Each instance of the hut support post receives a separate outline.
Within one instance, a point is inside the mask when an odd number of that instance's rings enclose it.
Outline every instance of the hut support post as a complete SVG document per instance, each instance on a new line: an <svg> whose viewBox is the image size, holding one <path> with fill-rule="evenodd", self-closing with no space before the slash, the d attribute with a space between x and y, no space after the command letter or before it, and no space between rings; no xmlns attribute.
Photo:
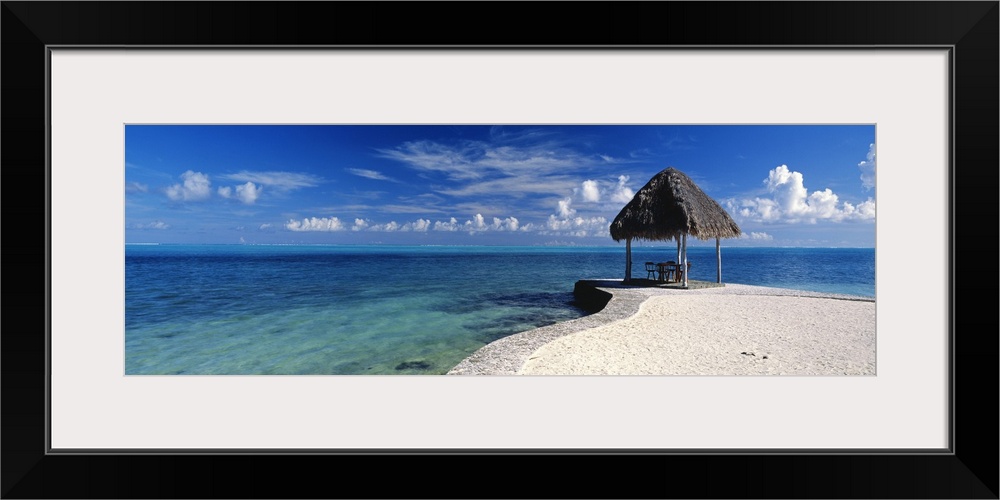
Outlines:
<svg viewBox="0 0 1000 500"><path fill-rule="evenodd" d="M722 270L721 257L720 238L716 236L716 245L717 267L717 283L721 283L721 274Z"/></svg>
<svg viewBox="0 0 1000 500"><path fill-rule="evenodd" d="M625 283L631 280L632 257L631 256L631 238L626 238L626 260Z"/></svg>
<svg viewBox="0 0 1000 500"><path fill-rule="evenodd" d="M681 238L677 238L677 254L675 262L680 263L681 261Z"/></svg>
<svg viewBox="0 0 1000 500"><path fill-rule="evenodd" d="M688 286L688 272L687 245L687 233L684 233L682 237L683 239L682 248L683 260L681 268L683 272L683 286L686 287Z"/></svg>

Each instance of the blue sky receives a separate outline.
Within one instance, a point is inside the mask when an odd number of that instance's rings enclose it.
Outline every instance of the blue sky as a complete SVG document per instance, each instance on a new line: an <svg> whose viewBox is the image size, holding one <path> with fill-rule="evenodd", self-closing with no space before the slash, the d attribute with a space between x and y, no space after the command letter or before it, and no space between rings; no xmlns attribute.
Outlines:
<svg viewBox="0 0 1000 500"><path fill-rule="evenodd" d="M875 125L690 125L532 125L528 126L374 125L126 125L125 130L125 243L517 245L625 245L612 241L607 227L621 209L652 176L668 166L681 170L731 213L745 235L722 243L729 246L875 247ZM692 239L690 245L715 245Z"/></svg>

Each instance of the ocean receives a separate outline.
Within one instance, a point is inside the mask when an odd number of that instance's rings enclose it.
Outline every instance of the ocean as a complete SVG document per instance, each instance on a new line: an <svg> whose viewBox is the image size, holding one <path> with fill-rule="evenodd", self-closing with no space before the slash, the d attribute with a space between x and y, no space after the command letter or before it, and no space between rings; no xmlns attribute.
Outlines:
<svg viewBox="0 0 1000 500"><path fill-rule="evenodd" d="M573 286L580 279L621 279L624 275L625 247L553 247L242 245L125 245L125 374L238 375L288 374L305 375L443 374L485 344L512 334L588 314L574 304ZM723 247L723 282L875 297L875 249ZM715 247L689 247L690 279L716 281ZM675 245L633 247L633 277L645 277L643 262L675 259Z"/></svg>

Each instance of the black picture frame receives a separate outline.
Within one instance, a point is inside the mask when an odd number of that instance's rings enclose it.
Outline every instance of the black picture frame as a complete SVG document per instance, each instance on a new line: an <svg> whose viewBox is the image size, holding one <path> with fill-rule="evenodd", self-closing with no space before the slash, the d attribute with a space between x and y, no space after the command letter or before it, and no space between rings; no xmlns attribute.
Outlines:
<svg viewBox="0 0 1000 500"><path fill-rule="evenodd" d="M5 294L2 345L2 494L4 498L279 498L342 497L415 498L544 497L585 498L998 498L997 316L991 307L969 306L977 296L992 304L997 294L995 260L998 153L998 37L999 2L555 2L546 9L534 2L3 2L2 9L2 159L7 242L1 247L11 280ZM950 215L950 277L952 450L944 454L749 454L511 453L204 454L194 453L50 455L47 451L47 354L49 265L47 135L47 46L124 46L300 46L599 47L800 47L952 47L953 136ZM331 474L316 478L305 473L314 466ZM562 475L556 465L570 467L572 478ZM368 481L369 470L383 479Z"/></svg>

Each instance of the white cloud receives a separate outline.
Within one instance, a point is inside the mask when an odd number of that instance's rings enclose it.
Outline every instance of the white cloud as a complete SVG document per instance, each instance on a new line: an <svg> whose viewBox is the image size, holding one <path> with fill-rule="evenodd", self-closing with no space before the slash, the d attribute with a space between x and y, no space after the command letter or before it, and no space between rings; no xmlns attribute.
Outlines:
<svg viewBox="0 0 1000 500"><path fill-rule="evenodd" d="M630 178L626 175L619 175L617 183L613 184L591 180L583 181L580 188L574 189L574 193L579 193L583 202L599 202L603 199L607 199L616 204L624 204L630 202L634 195L634 191L626 185ZM564 218L568 215L562 215Z"/></svg>
<svg viewBox="0 0 1000 500"><path fill-rule="evenodd" d="M821 219L831 219L836 218L840 215L838 207L838 196L832 192L829 188L822 191L815 191L809 196L806 205L815 217Z"/></svg>
<svg viewBox="0 0 1000 500"><path fill-rule="evenodd" d="M182 174L183 184L175 184L166 188L166 193L169 198L176 201L194 201L203 200L209 198L211 191L210 181L207 175L199 172L194 172L189 170Z"/></svg>
<svg viewBox="0 0 1000 500"><path fill-rule="evenodd" d="M169 229L170 225L158 220L145 224L133 224L131 227L134 229L138 229L142 230L149 229L154 229L158 230Z"/></svg>
<svg viewBox="0 0 1000 500"><path fill-rule="evenodd" d="M587 180L582 183L582 192L583 200L589 202L598 202L600 199L600 191L598 187L598 183L593 180Z"/></svg>
<svg viewBox="0 0 1000 500"><path fill-rule="evenodd" d="M496 217L493 217L493 222L490 229L501 231L517 231L519 227L519 222L517 218L511 217L506 218L502 220Z"/></svg>
<svg viewBox="0 0 1000 500"><path fill-rule="evenodd" d="M435 187L436 192L454 197L480 196L494 198L518 199L532 193L543 194L563 193L574 188L579 192L580 181L568 173L581 168L594 167L606 167L608 163L620 163L626 161L587 151L578 151L579 141L562 140L550 133L534 131L511 133L501 127L491 134L492 141L476 141L464 140L449 144L427 141L405 142L393 148L377 150L379 156L399 161L411 168L429 173L448 180ZM590 200L602 199L601 186L590 181L584 188L583 196Z"/></svg>
<svg viewBox="0 0 1000 500"><path fill-rule="evenodd" d="M242 185L236 186L236 198L245 204L253 204L259 196L263 189L263 186L257 186L253 183L248 181L248 182Z"/></svg>
<svg viewBox="0 0 1000 500"><path fill-rule="evenodd" d="M394 221L389 222L384 224L377 224L370 226L370 230L375 231L379 231L392 232L396 231L401 227L398 223Z"/></svg>
<svg viewBox="0 0 1000 500"><path fill-rule="evenodd" d="M618 184L613 190L610 196L611 201L624 204L630 202L634 196L634 191L626 185L630 178L625 175L620 175L618 179Z"/></svg>
<svg viewBox="0 0 1000 500"><path fill-rule="evenodd" d="M446 222L438 221L435 222L433 228L436 231L458 231L461 227L456 218L452 217L451 216L450 221Z"/></svg>
<svg viewBox="0 0 1000 500"><path fill-rule="evenodd" d="M867 154L866 160L859 163L858 166L861 170L861 177L862 185L867 191L875 187L875 181L876 177L875 173L876 169L876 159L875 144L872 143Z"/></svg>
<svg viewBox="0 0 1000 500"><path fill-rule="evenodd" d="M221 186L217 191L220 196L227 199L234 197L245 204L253 204L259 196L264 186L257 186L248 181L248 182L242 185L235 186L235 189L228 186Z"/></svg>
<svg viewBox="0 0 1000 500"><path fill-rule="evenodd" d="M258 229L261 230L266 230L272 227L273 225L269 223L263 223L265 224L261 224Z"/></svg>
<svg viewBox="0 0 1000 500"><path fill-rule="evenodd" d="M570 207L572 201L571 198L566 198L559 201L557 211L559 218L566 219L575 215L576 211Z"/></svg>
<svg viewBox="0 0 1000 500"><path fill-rule="evenodd" d="M419 219L413 222L404 224L402 230L406 231L425 232L429 229L431 225L431 221L426 219Z"/></svg>
<svg viewBox="0 0 1000 500"><path fill-rule="evenodd" d="M377 171L368 169L348 168L347 171L355 175L366 178L377 180L383 180L392 181L394 180Z"/></svg>
<svg viewBox="0 0 1000 500"><path fill-rule="evenodd" d="M311 217L313 218L305 218L300 221L294 220L290 220L285 223L285 228L292 231L320 231L324 232L341 231L345 229L342 223L337 217L323 218Z"/></svg>
<svg viewBox="0 0 1000 500"><path fill-rule="evenodd" d="M486 229L486 226L484 218L481 214L476 214L471 222L467 222L467 226L470 226L472 230L482 230Z"/></svg>
<svg viewBox="0 0 1000 500"><path fill-rule="evenodd" d="M426 219L418 219L412 222L408 222L403 224L393 221L383 224L368 225L366 221L362 221L356 218L355 225L356 230L360 230L367 226L368 230L390 232L399 231L410 232L408 231L419 232L427 232L431 227L431 221ZM359 220L362 223L359 225Z"/></svg>
<svg viewBox="0 0 1000 500"><path fill-rule="evenodd" d="M379 150L380 156L400 161L422 170L442 172L454 179L475 179L481 177L481 170L474 165L474 147L468 146L454 148L428 141L416 141L414 142L406 142L395 149Z"/></svg>
<svg viewBox="0 0 1000 500"><path fill-rule="evenodd" d="M473 218L462 223L452 216L448 221L436 221L431 228L436 231L467 231L471 233L486 231L523 231L530 230L531 226L522 226L516 217L509 217L502 219L497 217L493 217L491 222L487 223L486 218L481 214L477 213ZM430 228L429 221L427 221Z"/></svg>
<svg viewBox="0 0 1000 500"><path fill-rule="evenodd" d="M567 198L557 201L557 213L549 216L545 223L545 229L541 234L551 234L575 236L585 236L607 234L609 228L609 224L606 218L602 216L586 217L578 216L576 210L571 207L571 198Z"/></svg>
<svg viewBox="0 0 1000 500"><path fill-rule="evenodd" d="M745 239L767 241L772 241L774 237L765 232L750 232L748 233L742 233L739 239Z"/></svg>
<svg viewBox="0 0 1000 500"><path fill-rule="evenodd" d="M871 197L867 200L859 204L858 205L855 210L860 216L860 218L865 219L874 219L876 214L875 210L876 210L875 202Z"/></svg>
<svg viewBox="0 0 1000 500"><path fill-rule="evenodd" d="M819 219L837 222L848 220L870 220L875 218L875 203L871 198L855 207L849 202L840 202L839 197L828 188L808 194L802 173L788 170L787 165L780 165L769 172L768 178L763 181L772 197L737 200L733 199L727 200L726 204L732 214L758 222L796 222L816 223Z"/></svg>
<svg viewBox="0 0 1000 500"><path fill-rule="evenodd" d="M253 172L247 171L242 171L235 174L228 174L220 176L225 179L241 182L251 182L257 184L274 188L280 191L288 191L308 187L315 187L323 180L310 174L276 171Z"/></svg>
<svg viewBox="0 0 1000 500"><path fill-rule="evenodd" d="M609 229L609 223L606 218L602 216L586 218L582 217L562 218L558 218L554 215L550 215L546 225L549 230L561 232L569 231L569 234L575 236L586 236L592 234L606 233Z"/></svg>
<svg viewBox="0 0 1000 500"><path fill-rule="evenodd" d="M802 173L790 171L786 165L782 165L770 171L765 183L769 192L773 193L775 201L786 215L793 217L805 215L809 210L806 200L808 191L804 186Z"/></svg>
<svg viewBox="0 0 1000 500"><path fill-rule="evenodd" d="M455 231L468 231L472 233L484 231L526 231L534 227L530 224L522 226L516 217L499 218L494 216L490 222L482 214L478 214L461 224L454 216L447 221L440 221L433 222L428 219L419 218L414 221L401 224L395 220L380 224L374 224L368 219L356 218L350 227L351 231L402 232ZM348 229L336 216L329 218L307 218L300 221L290 220L284 225L288 229L294 231L339 231Z"/></svg>
<svg viewBox="0 0 1000 500"><path fill-rule="evenodd" d="M509 141L501 144L478 141L464 141L455 145L446 145L429 141L413 141L404 143L396 148L377 150L380 156L400 161L420 170L440 172L455 180L479 179L492 173L510 175L529 172L542 175L584 165L602 164L614 158L585 155L551 141L531 144L511 145Z"/></svg>
<svg viewBox="0 0 1000 500"><path fill-rule="evenodd" d="M148 185L142 184L138 182L131 182L125 186L126 192L130 193L139 192L144 193L148 192Z"/></svg>
<svg viewBox="0 0 1000 500"><path fill-rule="evenodd" d="M741 217L767 222L777 221L780 217L780 210L777 203L773 200L757 198L754 200L742 200L742 207L735 211ZM732 212L735 202L730 199L729 205Z"/></svg>

